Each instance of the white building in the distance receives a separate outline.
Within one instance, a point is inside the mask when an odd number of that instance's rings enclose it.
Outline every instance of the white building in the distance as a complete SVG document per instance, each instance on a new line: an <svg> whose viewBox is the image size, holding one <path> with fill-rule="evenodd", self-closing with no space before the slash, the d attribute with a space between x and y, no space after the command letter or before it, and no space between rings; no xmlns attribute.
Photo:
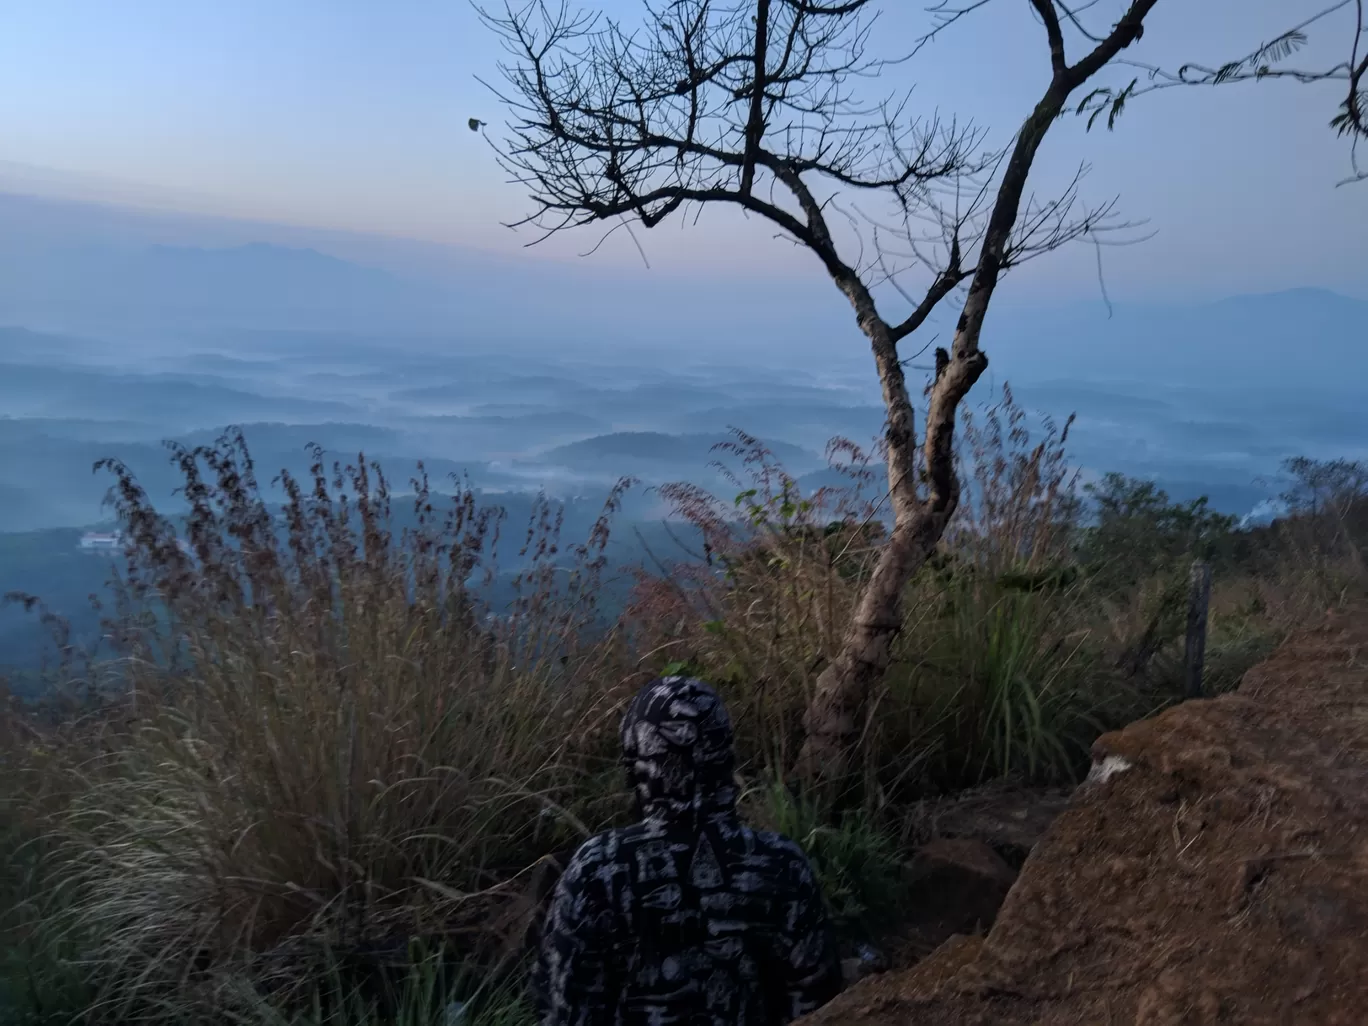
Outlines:
<svg viewBox="0 0 1368 1026"><path fill-rule="evenodd" d="M80 539L79 545L81 550L101 552L122 550L124 534L120 531L112 532L85 532Z"/></svg>
<svg viewBox="0 0 1368 1026"><path fill-rule="evenodd" d="M86 532L80 537L79 548L83 551L96 553L107 552L117 552L124 551L128 544L122 531L111 532ZM178 550L187 555L191 555L192 551L188 543L183 539L177 539L176 543Z"/></svg>

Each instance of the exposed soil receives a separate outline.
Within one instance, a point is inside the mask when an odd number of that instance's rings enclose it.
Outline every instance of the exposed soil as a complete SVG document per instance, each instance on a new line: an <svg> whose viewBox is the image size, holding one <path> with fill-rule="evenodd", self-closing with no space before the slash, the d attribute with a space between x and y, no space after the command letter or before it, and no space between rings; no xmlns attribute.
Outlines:
<svg viewBox="0 0 1368 1026"><path fill-rule="evenodd" d="M986 843L1015 868L1019 869L1029 853L1044 836L1056 817L1068 806L1071 790L1058 788L1021 788L1009 785L989 785L976 790L955 794L927 808L928 832L938 838L973 839Z"/></svg>
<svg viewBox="0 0 1368 1026"><path fill-rule="evenodd" d="M1235 694L1189 703L1100 739L1094 748L1094 771L1029 855L986 937L955 937L908 970L869 977L806 1021L814 1026L850 1023L909 1026L1160 1026L1356 1024L1368 1023L1368 617L1358 613L1292 639L1247 676Z"/></svg>
<svg viewBox="0 0 1368 1026"><path fill-rule="evenodd" d="M879 937L876 947L859 946L864 957L851 965L848 980L891 967L900 968L917 963L954 935L983 933L991 927L1027 856L1068 802L1069 792L1057 789L1029 789L1006 785L990 785L926 802L922 809L921 843L914 851L905 868L908 891L902 903L910 912L896 928Z"/></svg>

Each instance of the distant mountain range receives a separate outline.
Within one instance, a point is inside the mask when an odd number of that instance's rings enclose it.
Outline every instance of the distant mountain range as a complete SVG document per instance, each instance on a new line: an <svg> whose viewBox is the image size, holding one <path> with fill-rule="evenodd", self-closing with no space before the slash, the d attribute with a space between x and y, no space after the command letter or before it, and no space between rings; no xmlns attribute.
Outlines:
<svg viewBox="0 0 1368 1026"><path fill-rule="evenodd" d="M754 369L806 367L827 377L811 386L820 391L852 381L877 403L867 350L844 301L816 277L788 282L689 280L631 271L598 269L594 263L562 264L396 240L5 192L0 175L0 323L117 340L174 342L230 333L238 344L244 331L342 331L369 336L366 347L458 346L505 359L513 352L605 361L617 365L652 363L664 358L686 365L748 365ZM1314 288L1182 304L1086 303L1050 309L1013 306L1003 297L990 314L983 337L992 379L1039 383L1060 379L1179 385L1343 389L1368 378L1368 302ZM796 399L795 393L763 395L762 375L747 373L756 383L755 399ZM954 321L954 298L937 315L942 335Z"/></svg>
<svg viewBox="0 0 1368 1026"><path fill-rule="evenodd" d="M150 326L203 328L225 323L243 327L304 327L334 324L396 324L413 328L417 315L432 317L456 314L456 298L439 290L329 256L312 249L291 249L260 242L220 249L156 245L147 247L91 246L30 254L27 258L1 253L0 308L6 320L32 323L71 322L73 326Z"/></svg>
<svg viewBox="0 0 1368 1026"><path fill-rule="evenodd" d="M69 417L74 410L85 417L100 420L130 419L130 415L160 424L163 431L176 433L205 424L288 418L322 420L345 418L354 409L342 403L313 399L276 397L177 375L108 373L82 368L8 363L0 375L0 402L8 415L31 417ZM4 344L9 334L0 328L0 344Z"/></svg>
<svg viewBox="0 0 1368 1026"><path fill-rule="evenodd" d="M735 364L735 347L718 331L726 325L752 334L767 325L796 326L822 315L832 324L852 325L834 292L814 304L805 289L781 286L755 309L756 287L717 279L693 282L653 275L647 269L604 272L591 262L566 264L393 238L164 211L23 193L24 180L8 181L0 173L0 322L128 341L201 337L222 330L277 329L387 332L506 349L513 342L525 351L573 344L579 353L620 351L624 359L684 343ZM710 301L681 303L681 296L707 291ZM774 297L789 310L776 317Z"/></svg>

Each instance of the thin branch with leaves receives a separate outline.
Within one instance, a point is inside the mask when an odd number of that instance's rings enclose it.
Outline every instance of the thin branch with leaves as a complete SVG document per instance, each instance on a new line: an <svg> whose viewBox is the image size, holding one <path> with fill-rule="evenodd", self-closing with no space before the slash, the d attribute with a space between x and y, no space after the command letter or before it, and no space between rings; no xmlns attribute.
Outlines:
<svg viewBox="0 0 1368 1026"><path fill-rule="evenodd" d="M1346 181L1368 180L1368 172L1357 164L1357 144L1368 137L1368 102L1363 91L1363 79L1368 73L1368 51L1364 39L1368 24L1365 20L1364 0L1338 0L1242 55L1215 65L1191 62L1172 70L1155 65L1123 60L1116 63L1133 68L1139 73L1121 88L1103 87L1092 90L1077 104L1074 113L1086 117L1089 130L1105 115L1107 129L1112 129L1129 101L1149 93L1181 86L1216 86L1268 80L1289 80L1303 84L1344 82L1345 95L1329 124L1338 136L1350 138L1353 173ZM1310 32L1338 16L1352 15L1353 21L1346 34L1349 41L1347 58L1320 67L1289 67L1286 63L1310 43Z"/></svg>

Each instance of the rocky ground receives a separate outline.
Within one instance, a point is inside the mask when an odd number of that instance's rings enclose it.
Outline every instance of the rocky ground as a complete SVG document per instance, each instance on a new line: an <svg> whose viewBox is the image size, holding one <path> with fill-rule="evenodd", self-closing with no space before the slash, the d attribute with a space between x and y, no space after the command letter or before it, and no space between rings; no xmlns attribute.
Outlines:
<svg viewBox="0 0 1368 1026"><path fill-rule="evenodd" d="M1297 637L1248 675L1234 694L1185 704L1097 741L1093 776L1044 828L1056 807L1015 807L989 795L982 808L950 809L937 840L919 855L926 913L907 939L913 968L868 977L807 1021L812 1026L1163 1026L1357 1024L1368 1022L1368 616L1358 613ZM1017 876L1011 855L1022 844L1031 851ZM968 934L992 922L985 937Z"/></svg>

